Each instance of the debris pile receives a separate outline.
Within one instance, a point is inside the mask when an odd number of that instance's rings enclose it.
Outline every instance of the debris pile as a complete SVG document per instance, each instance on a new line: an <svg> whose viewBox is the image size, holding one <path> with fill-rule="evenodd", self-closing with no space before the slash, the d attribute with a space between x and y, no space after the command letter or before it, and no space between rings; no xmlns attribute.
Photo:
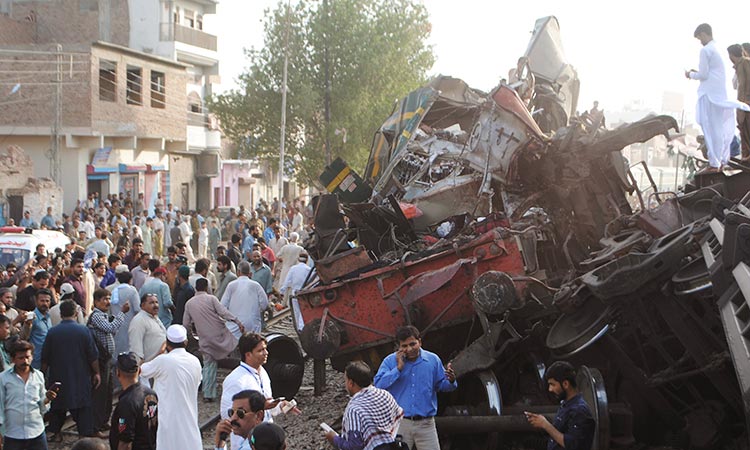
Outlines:
<svg viewBox="0 0 750 450"><path fill-rule="evenodd" d="M732 161L733 171L698 176L679 193L660 193L655 186L638 186L620 151L628 145L679 130L672 116L650 117L610 130L575 115L579 79L562 54L556 18L539 19L530 44L511 78L486 94L455 78L439 77L405 97L377 131L364 177L360 177L339 159L320 178L333 194L316 199L315 234L306 245L316 261L316 273L297 296L301 345L312 358L327 359L340 371L350 359L361 359L376 367L391 350L396 327L414 324L424 335L424 345L451 361L460 380L457 392L440 397L438 424L444 448L538 448L539 438L526 424L522 410L555 411L543 378L546 365L562 357L581 367L579 385L598 422L594 449L659 447L707 449L747 447L750 380L750 218L750 169Z"/></svg>

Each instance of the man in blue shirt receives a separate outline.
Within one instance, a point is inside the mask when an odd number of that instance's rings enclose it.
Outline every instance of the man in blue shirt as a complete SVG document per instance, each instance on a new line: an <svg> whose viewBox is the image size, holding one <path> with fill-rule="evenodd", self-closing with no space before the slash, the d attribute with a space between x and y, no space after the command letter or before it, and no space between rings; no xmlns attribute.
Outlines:
<svg viewBox="0 0 750 450"><path fill-rule="evenodd" d="M23 217L20 222L20 226L26 228L30 228L37 229L39 225L35 222L34 222L30 215L30 211L26 210L28 211L25 211Z"/></svg>
<svg viewBox="0 0 750 450"><path fill-rule="evenodd" d="M56 227L56 223L55 219L52 215L52 207L48 207L47 210L47 214L43 217L40 224L50 230L55 229Z"/></svg>
<svg viewBox="0 0 750 450"><path fill-rule="evenodd" d="M244 238L242 244L242 253L245 260L250 261L252 260L251 256L254 243L255 245L255 237L253 231L255 230L254 225L251 229L251 233L247 234Z"/></svg>
<svg viewBox="0 0 750 450"><path fill-rule="evenodd" d="M48 448L46 439L43 415L48 409L48 403L56 397L55 388L46 392L44 377L42 372L31 367L33 345L25 341L19 340L14 343L11 349L11 355L13 362L13 367L0 374L0 424L3 428L3 433L0 437L5 448L9 448L36 450L44 450Z"/></svg>
<svg viewBox="0 0 750 450"><path fill-rule="evenodd" d="M440 449L434 418L437 413L437 392L449 392L458 388L450 362L445 370L441 359L435 354L421 348L421 339L419 331L414 326L406 326L398 329L395 336L399 344L398 350L386 357L374 379L374 385L390 392L404 411L404 416L397 433L402 436L404 442L412 449L415 445L420 449Z"/></svg>
<svg viewBox="0 0 750 450"><path fill-rule="evenodd" d="M35 293L36 307L33 313L33 320L26 321L26 325L31 327L23 333L28 336L28 340L34 347L33 359L31 364L34 369L41 369L41 358L42 348L47 336L48 332L52 326L49 312L52 296L52 292L46 288L42 288Z"/></svg>
<svg viewBox="0 0 750 450"><path fill-rule="evenodd" d="M265 228L263 232L263 236L266 242L270 242L275 237L274 230L275 225L276 226L277 222L276 218L271 217L268 221L268 225Z"/></svg>
<svg viewBox="0 0 750 450"><path fill-rule="evenodd" d="M559 361L552 364L544 374L548 384L548 391L556 395L561 405L552 425L543 415L525 412L527 419L531 425L544 431L549 435L547 450L591 450L596 424L588 406L577 389L575 368L569 363L564 361Z"/></svg>

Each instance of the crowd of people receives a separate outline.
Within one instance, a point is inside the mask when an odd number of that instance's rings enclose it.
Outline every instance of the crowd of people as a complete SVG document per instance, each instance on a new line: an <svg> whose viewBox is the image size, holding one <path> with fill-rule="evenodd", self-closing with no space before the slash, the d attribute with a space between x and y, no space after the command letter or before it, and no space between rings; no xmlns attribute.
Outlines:
<svg viewBox="0 0 750 450"><path fill-rule="evenodd" d="M287 306L309 275L312 263L300 243L311 228L310 212L301 201L291 203L283 219L270 215L274 205L259 204L256 210L233 209L223 218L214 209L204 218L199 210L182 213L171 206L132 214L143 207L142 196L132 202L127 196L112 197L100 202L94 194L70 215L55 221L49 208L39 227L63 230L72 240L66 248L47 249L42 243L23 267L5 266L0 289L0 428L4 449L46 449L49 441L62 442L62 428L69 415L74 420L80 439L75 450L100 449L107 438L111 449L197 450L203 448L198 421L198 399L216 404L221 416L214 435L215 448L285 450L286 432L273 421L280 414L301 414L294 400L273 397L271 380L264 367L269 353L262 333L266 314ZM360 361L346 366L344 387L352 397L344 412L341 434L329 430L322 438L338 449L439 449L434 417L437 413L437 393L455 390L458 385L450 363L445 368L438 355L423 348L419 331L410 325L396 331L398 349L375 371ZM567 419L553 426L542 416L528 413L529 422L549 433L551 448L589 449L593 430L591 416L575 391L575 374L568 365L564 371L551 372L550 391L561 396ZM217 362L235 355L241 362L218 387ZM27 212L21 226L38 226ZM302 316L295 315L295 325L302 326Z"/></svg>
<svg viewBox="0 0 750 450"><path fill-rule="evenodd" d="M20 448L46 448L47 440L62 441L62 427L68 415L75 421L79 436L110 437L114 449L120 440L138 449L160 444L159 448L201 448L197 426L197 400L199 385L205 402L217 401L216 362L234 353L245 335L259 336L264 327L265 315L287 306L290 295L300 287L310 269L307 254L299 243L311 231L311 210L301 201L283 202L283 218L271 216L277 205L260 201L255 209L231 208L223 218L215 208L205 218L200 210L181 212L170 204L162 205L161 195L148 207L141 194L134 200L128 194L112 195L103 200L93 193L69 214L54 217L51 206L44 217L34 219L27 210L18 226L63 231L71 240L64 248L48 248L40 243L25 264L0 267L0 365L6 373L20 375L23 382L35 385L33 398L12 396L13 375L0 388L0 421L4 444ZM39 406L36 412L18 415L17 403ZM203 363L184 349L195 340ZM120 398L113 415L112 401L116 385L120 390ZM155 417L157 409L161 411L158 436ZM138 383L138 373L154 383Z"/></svg>

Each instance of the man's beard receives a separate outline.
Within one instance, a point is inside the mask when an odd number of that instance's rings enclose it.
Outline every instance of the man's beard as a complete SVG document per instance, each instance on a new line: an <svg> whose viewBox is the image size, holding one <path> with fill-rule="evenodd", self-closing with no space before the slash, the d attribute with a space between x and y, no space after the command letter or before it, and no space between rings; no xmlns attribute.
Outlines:
<svg viewBox="0 0 750 450"><path fill-rule="evenodd" d="M561 402L565 401L567 397L567 395L565 391L564 390L560 393L556 395L558 401Z"/></svg>

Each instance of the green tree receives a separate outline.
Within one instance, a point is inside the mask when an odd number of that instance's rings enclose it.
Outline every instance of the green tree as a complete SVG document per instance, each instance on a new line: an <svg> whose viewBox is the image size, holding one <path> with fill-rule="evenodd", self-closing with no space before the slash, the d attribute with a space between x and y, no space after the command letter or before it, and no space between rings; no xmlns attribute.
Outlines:
<svg viewBox="0 0 750 450"><path fill-rule="evenodd" d="M315 183L325 164L325 148L326 136L331 141L332 160L340 156L361 173L366 163L374 133L392 110L395 101L425 82L427 72L435 61L431 46L425 44L431 29L426 7L412 0L302 0L292 6L287 17L286 2L280 2L274 11L266 10L264 24L265 40L263 48L246 50L250 66L239 78L240 87L211 99L210 108L219 117L225 135L237 144L240 157L267 159L277 159L279 153L282 75L285 43L288 38L289 49L286 140L285 150L290 160L288 170L293 171L300 183ZM330 124L325 118L326 65L328 69L330 88ZM343 143L342 135L334 135L337 130L346 130L347 140Z"/></svg>

